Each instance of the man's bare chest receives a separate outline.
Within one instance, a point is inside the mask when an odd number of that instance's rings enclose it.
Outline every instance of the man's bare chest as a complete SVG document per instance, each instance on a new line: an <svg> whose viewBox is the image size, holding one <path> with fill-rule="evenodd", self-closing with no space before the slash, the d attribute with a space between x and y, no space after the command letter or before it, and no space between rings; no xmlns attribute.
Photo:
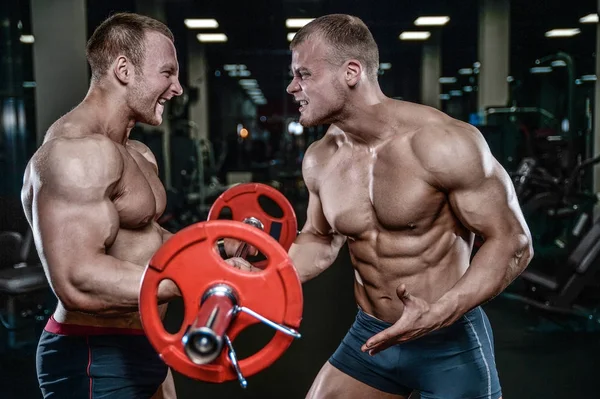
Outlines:
<svg viewBox="0 0 600 399"><path fill-rule="evenodd" d="M113 200L119 213L121 226L125 228L136 228L146 225L157 218L164 211L166 204L166 195L164 187L157 174L155 166L142 155L136 151L128 149L127 153L123 155L124 165L122 178L118 186Z"/></svg>
<svg viewBox="0 0 600 399"><path fill-rule="evenodd" d="M430 185L424 178L421 166L410 160L395 160L374 155L361 157L355 155L336 160L334 165L329 165L319 184L319 192L324 214L330 225L339 233L349 236L359 236L370 230L411 230L430 224L445 202L445 195Z"/></svg>

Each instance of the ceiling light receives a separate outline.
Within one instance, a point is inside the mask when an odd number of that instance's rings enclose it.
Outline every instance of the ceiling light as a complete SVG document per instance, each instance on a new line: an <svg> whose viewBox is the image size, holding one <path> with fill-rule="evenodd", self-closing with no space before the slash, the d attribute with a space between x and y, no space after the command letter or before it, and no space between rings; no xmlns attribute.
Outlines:
<svg viewBox="0 0 600 399"><path fill-rule="evenodd" d="M536 74L537 73L548 73L552 72L552 68L547 66L545 67L534 67L530 68L530 73Z"/></svg>
<svg viewBox="0 0 600 399"><path fill-rule="evenodd" d="M291 33L287 33L287 38L288 42L291 42L293 39L296 33L297 32L289 32Z"/></svg>
<svg viewBox="0 0 600 399"><path fill-rule="evenodd" d="M426 40L431 36L430 32L422 32L415 31L411 32L402 32L399 37L400 40Z"/></svg>
<svg viewBox="0 0 600 399"><path fill-rule="evenodd" d="M414 22L415 25L420 26L442 26L449 22L450 18L447 16L432 16L428 17L421 17L417 18Z"/></svg>
<svg viewBox="0 0 600 399"><path fill-rule="evenodd" d="M439 79L439 83L442 84L452 84L457 82L457 78L455 77L440 77Z"/></svg>
<svg viewBox="0 0 600 399"><path fill-rule="evenodd" d="M440 94L439 97L440 100L448 100L450 99L450 95L448 94Z"/></svg>
<svg viewBox="0 0 600 399"><path fill-rule="evenodd" d="M304 26L313 20L315 19L313 18L288 18L290 19L286 19L286 27L289 28L300 28Z"/></svg>
<svg viewBox="0 0 600 399"><path fill-rule="evenodd" d="M248 67L244 64L224 64L223 67L223 69L227 71L238 70L246 70L247 68Z"/></svg>
<svg viewBox="0 0 600 399"><path fill-rule="evenodd" d="M471 68L462 68L458 70L458 73L461 75L472 75L473 73L473 69Z"/></svg>
<svg viewBox="0 0 600 399"><path fill-rule="evenodd" d="M574 36L580 33L580 29L576 28L572 28L574 29L554 29L546 32L545 35L547 37L569 37Z"/></svg>
<svg viewBox="0 0 600 399"><path fill-rule="evenodd" d="M31 44L35 42L34 37L33 35L21 35L19 40L20 40L21 43Z"/></svg>
<svg viewBox="0 0 600 399"><path fill-rule="evenodd" d="M379 65L379 69L383 70L387 70L391 69L392 65L392 64L387 62L385 63L380 63Z"/></svg>
<svg viewBox="0 0 600 399"><path fill-rule="evenodd" d="M552 67L565 67L567 65L565 61L563 60L554 60L556 61L552 61L551 64Z"/></svg>
<svg viewBox="0 0 600 399"><path fill-rule="evenodd" d="M257 83L256 79L240 79L239 81L240 85L241 85L246 88L253 87L258 87L258 83Z"/></svg>
<svg viewBox="0 0 600 399"><path fill-rule="evenodd" d="M579 22L582 23L597 23L599 22L599 18L598 14L594 14L589 14L579 19Z"/></svg>
<svg viewBox="0 0 600 399"><path fill-rule="evenodd" d="M200 42L227 42L227 39L228 40L226 35L222 33L214 33L212 34L198 34L197 37Z"/></svg>
<svg viewBox="0 0 600 399"><path fill-rule="evenodd" d="M583 81L595 81L597 80L597 76L595 75L584 75L579 78Z"/></svg>
<svg viewBox="0 0 600 399"><path fill-rule="evenodd" d="M214 19L186 19L185 18L184 23L187 27L192 29L203 28L218 28L219 26L218 22Z"/></svg>

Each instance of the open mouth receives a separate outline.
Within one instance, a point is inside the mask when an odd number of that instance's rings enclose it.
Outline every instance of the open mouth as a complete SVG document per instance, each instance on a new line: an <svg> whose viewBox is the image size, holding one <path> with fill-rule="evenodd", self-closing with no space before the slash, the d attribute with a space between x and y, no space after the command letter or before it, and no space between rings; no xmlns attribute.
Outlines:
<svg viewBox="0 0 600 399"><path fill-rule="evenodd" d="M298 103L300 104L299 111L301 112L305 109L308 104L308 101L302 100L301 99Z"/></svg>

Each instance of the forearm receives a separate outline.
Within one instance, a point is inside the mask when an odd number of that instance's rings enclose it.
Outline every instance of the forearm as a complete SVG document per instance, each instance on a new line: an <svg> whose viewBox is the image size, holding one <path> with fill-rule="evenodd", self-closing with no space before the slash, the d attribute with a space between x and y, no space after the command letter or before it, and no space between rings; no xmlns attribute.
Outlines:
<svg viewBox="0 0 600 399"><path fill-rule="evenodd" d="M139 310L139 294L144 268L130 262L120 260L108 255L99 255L86 265L80 265L79 269L68 278L68 283L63 285L63 293L59 297L66 307L70 310L107 315L135 312ZM165 303L177 296L177 287L169 281L163 281L159 286L157 299L159 304Z"/></svg>
<svg viewBox="0 0 600 399"><path fill-rule="evenodd" d="M450 318L446 324L450 324L472 309L488 301L502 292L527 266L533 256L533 252L530 241L525 235L518 235L508 243L506 239L498 238L486 240L473 259L470 266L460 280L445 294L436 302Z"/></svg>
<svg viewBox="0 0 600 399"><path fill-rule="evenodd" d="M340 249L345 241L345 237L337 235L323 236L307 232L302 232L297 238L288 251L289 255L302 283L306 282L317 276L329 267L335 261Z"/></svg>

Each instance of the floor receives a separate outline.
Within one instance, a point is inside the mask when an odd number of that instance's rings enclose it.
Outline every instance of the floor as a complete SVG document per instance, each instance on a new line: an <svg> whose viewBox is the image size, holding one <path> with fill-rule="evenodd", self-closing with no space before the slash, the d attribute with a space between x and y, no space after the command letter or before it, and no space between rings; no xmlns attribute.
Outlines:
<svg viewBox="0 0 600 399"><path fill-rule="evenodd" d="M539 310L529 309L519 302L500 296L484 306L493 327L496 350L496 360L505 398L515 399L542 398L599 398L597 385L600 367L600 333L575 333L564 325L569 320L553 321L543 316ZM210 384L198 382L177 374L175 380L179 399L194 398L303 398L320 368L337 346L355 317L356 309L352 294L353 274L350 266L348 253L345 249L333 266L316 279L304 285L305 306L301 328L302 338L294 343L273 366L248 379L249 386L244 391L236 381L222 384ZM4 351L0 356L0 398L40 398L35 372L34 348L30 347L17 351ZM176 322L181 312L181 306L177 304L169 309L167 323ZM266 329L258 327L254 335L267 333ZM240 341L238 350L244 352L244 343ZM253 333L249 333L247 340L253 339Z"/></svg>

